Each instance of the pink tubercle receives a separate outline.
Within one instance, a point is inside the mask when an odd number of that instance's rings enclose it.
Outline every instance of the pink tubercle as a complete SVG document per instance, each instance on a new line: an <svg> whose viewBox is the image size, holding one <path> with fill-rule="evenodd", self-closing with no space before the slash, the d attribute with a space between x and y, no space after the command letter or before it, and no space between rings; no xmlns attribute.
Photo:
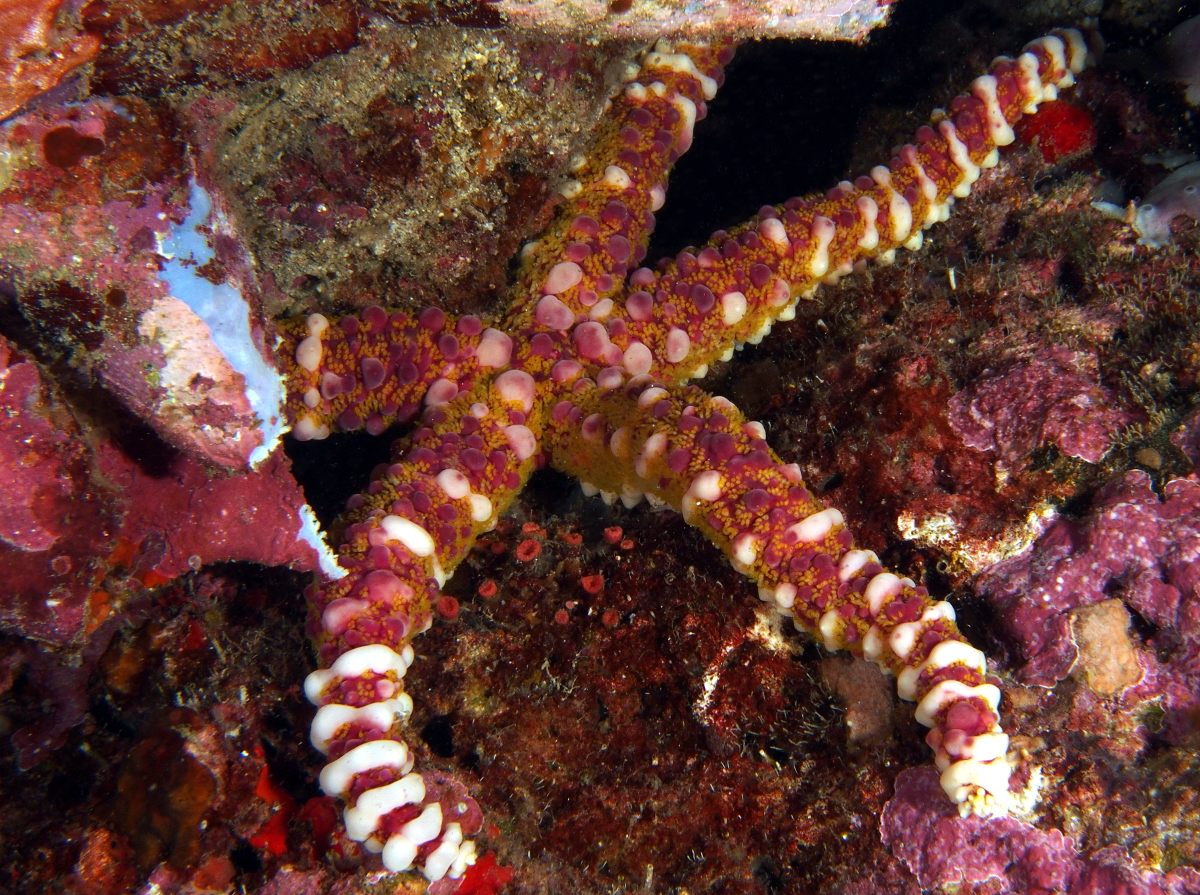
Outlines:
<svg viewBox="0 0 1200 895"><path fill-rule="evenodd" d="M541 326L560 331L566 331L574 324L575 318L574 312L554 294L547 294L540 299L535 310L535 320Z"/></svg>
<svg viewBox="0 0 1200 895"><path fill-rule="evenodd" d="M482 332L475 356L480 365L489 368L499 368L507 366L511 359L513 345L512 338L502 331L492 328L488 328Z"/></svg>
<svg viewBox="0 0 1200 895"><path fill-rule="evenodd" d="M579 215L571 222L571 229L583 234L591 236L597 235L600 229L600 225L598 221L589 215Z"/></svg>
<svg viewBox="0 0 1200 895"><path fill-rule="evenodd" d="M458 384L446 378L440 378L429 387L424 400L425 404L430 407L448 403L458 395Z"/></svg>
<svg viewBox="0 0 1200 895"><path fill-rule="evenodd" d="M386 368L381 361L373 357L364 357L360 363L360 367L364 387L369 390L377 389L383 382L386 375Z"/></svg>
<svg viewBox="0 0 1200 895"><path fill-rule="evenodd" d="M599 359L610 342L607 331L603 324L594 321L581 324L575 327L572 334L573 339L581 355L585 358L591 360Z"/></svg>
<svg viewBox="0 0 1200 895"><path fill-rule="evenodd" d="M551 371L551 378L558 383L563 383L571 381L582 372L582 366L578 363L574 361L564 360L556 363Z"/></svg>
<svg viewBox="0 0 1200 895"><path fill-rule="evenodd" d="M631 319L638 322L649 322L653 317L654 300L647 291L636 291L629 295L626 301L626 309Z"/></svg>
<svg viewBox="0 0 1200 895"><path fill-rule="evenodd" d="M631 376L643 375L649 372L653 364L653 354L647 346L640 342L634 342L623 352L623 366Z"/></svg>
<svg viewBox="0 0 1200 895"><path fill-rule="evenodd" d="M375 305L370 305L361 312L361 318L363 322L372 332L379 333L383 331L386 327L389 319L387 314L382 307Z"/></svg>
<svg viewBox="0 0 1200 895"><path fill-rule="evenodd" d="M499 397L506 403L516 405L526 414L532 409L536 394L536 384L530 374L520 370L508 370L496 378L493 384Z"/></svg>
<svg viewBox="0 0 1200 895"><path fill-rule="evenodd" d="M606 421L604 416L599 413L593 413L585 418L582 422L581 430L581 434L584 440L595 443L599 441L603 436L606 426Z"/></svg>
<svg viewBox="0 0 1200 895"><path fill-rule="evenodd" d="M474 337L479 335L483 329L482 321L479 317L472 315L468 315L459 319L456 327L456 331L461 334L468 337Z"/></svg>
<svg viewBox="0 0 1200 895"><path fill-rule="evenodd" d="M322 613L322 626L327 633L336 637L343 635L349 627L350 622L369 608L369 604L364 600L349 598L340 598L329 603Z"/></svg>
<svg viewBox="0 0 1200 895"><path fill-rule="evenodd" d="M445 313L441 309L434 307L429 307L422 311L418 318L419 324L426 329L435 332L439 331L444 327L446 319Z"/></svg>
<svg viewBox="0 0 1200 895"><path fill-rule="evenodd" d="M537 442L536 437L532 431L523 425L510 425L503 430L511 448L518 461L522 462L535 454L537 450Z"/></svg>
<svg viewBox="0 0 1200 895"><path fill-rule="evenodd" d="M623 354L617 346L609 346L616 349L617 355L614 365L601 370L596 377L596 382L599 388L607 390L620 388L625 382L625 371L622 367L615 365L620 363L623 358ZM607 356L603 359L608 360Z"/></svg>
<svg viewBox="0 0 1200 895"><path fill-rule="evenodd" d="M551 270L542 288L543 293L548 295L552 294L557 295L576 285L582 280L583 272L579 264L572 261L564 261L555 265Z"/></svg>

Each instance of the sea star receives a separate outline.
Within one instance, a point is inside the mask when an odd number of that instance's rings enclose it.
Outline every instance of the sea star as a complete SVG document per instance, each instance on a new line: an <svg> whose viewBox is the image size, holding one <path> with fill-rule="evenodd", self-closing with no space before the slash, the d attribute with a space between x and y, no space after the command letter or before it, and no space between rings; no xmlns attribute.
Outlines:
<svg viewBox="0 0 1200 895"><path fill-rule="evenodd" d="M439 890L452 890L473 856L482 814L460 786L434 773L417 773L401 735L413 705L401 682L413 659L412 638L429 627L440 588L480 534L490 529L538 464L548 463L581 479L586 492L673 507L726 553L737 570L758 583L760 596L831 650L849 649L896 675L900 697L915 701L947 793L967 814L1004 811L1011 768L997 710L1001 692L987 677L985 657L959 635L952 606L931 600L925 588L884 570L874 553L855 548L841 513L815 500L795 466L770 451L762 424L746 421L730 402L685 384L745 343L756 344L822 282L834 282L863 260L921 246L922 231L941 220L1013 138L1012 124L1066 87L1085 64L1088 49L1076 30L1034 40L1016 60L1001 57L889 163L825 193L761 209L752 221L652 269L640 267L670 166L691 144L693 126L718 87L733 47L658 44L627 77L593 151L577 161L560 212L544 238L526 248L511 311L494 325L428 308L416 318L375 307L333 322L318 314L282 323L279 356L287 374L293 431L303 440L363 427L375 434L421 413L419 429L398 445L394 463L346 506L339 561L346 575L310 587L310 629L324 667L307 678L305 693L319 707L312 725L312 743L331 760L320 775L323 790L346 801L347 832L396 872L418 867Z"/></svg>

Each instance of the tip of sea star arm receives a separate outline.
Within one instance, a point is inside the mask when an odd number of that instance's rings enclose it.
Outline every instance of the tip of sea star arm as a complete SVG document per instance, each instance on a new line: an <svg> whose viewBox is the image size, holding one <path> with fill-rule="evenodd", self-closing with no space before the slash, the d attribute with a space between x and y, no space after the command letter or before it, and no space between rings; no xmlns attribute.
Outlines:
<svg viewBox="0 0 1200 895"><path fill-rule="evenodd" d="M560 190L565 200L547 234L526 251L517 291L525 300L517 315L516 328L567 329L581 316L600 314L617 297L629 271L644 260L646 242L655 225L654 214L665 202L667 177L673 164L691 144L693 127L706 113L706 101L712 99L723 77L722 66L732 58L733 43L726 41L710 47L700 44L672 44L661 41L643 56L640 67L631 66L619 91L613 98L596 144L572 161L569 177Z"/></svg>

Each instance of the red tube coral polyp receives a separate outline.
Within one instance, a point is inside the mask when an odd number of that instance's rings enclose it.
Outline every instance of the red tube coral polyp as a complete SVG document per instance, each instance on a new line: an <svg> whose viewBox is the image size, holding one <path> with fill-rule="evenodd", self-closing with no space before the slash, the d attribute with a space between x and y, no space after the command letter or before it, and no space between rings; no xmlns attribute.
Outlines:
<svg viewBox="0 0 1200 895"><path fill-rule="evenodd" d="M1066 101L1053 101L1042 104L1035 114L1020 119L1014 127L1016 134L1023 143L1036 146L1047 163L1054 164L1075 159L1092 151L1096 143L1095 126L1089 113L1080 107Z"/></svg>

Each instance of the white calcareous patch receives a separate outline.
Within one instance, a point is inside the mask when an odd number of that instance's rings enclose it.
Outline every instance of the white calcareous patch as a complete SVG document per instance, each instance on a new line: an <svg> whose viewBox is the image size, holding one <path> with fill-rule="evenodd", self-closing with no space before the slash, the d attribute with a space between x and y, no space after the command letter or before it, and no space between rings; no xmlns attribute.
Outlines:
<svg viewBox="0 0 1200 895"><path fill-rule="evenodd" d="M536 395L536 385L531 375L523 370L507 370L496 378L493 383L493 387L501 400L506 403L517 406L524 413L529 413L532 408Z"/></svg>
<svg viewBox="0 0 1200 895"><path fill-rule="evenodd" d="M403 679L408 666L402 657L384 644L369 644L344 652L329 668L312 672L305 678L304 689L306 697L313 704L319 704L322 695L332 681L358 678L369 672L381 676L391 673Z"/></svg>
<svg viewBox="0 0 1200 895"><path fill-rule="evenodd" d="M930 605L924 610L920 619L895 626L889 636L888 643L894 654L903 661L909 656L923 628L930 624L939 620L955 621L956 615L952 605L944 600Z"/></svg>
<svg viewBox="0 0 1200 895"><path fill-rule="evenodd" d="M1015 139L1015 133L1002 112L997 96L997 79L990 74L978 77L971 84L972 95L983 103L985 110L985 123L992 143L1000 147L1010 145Z"/></svg>
<svg viewBox="0 0 1200 895"><path fill-rule="evenodd" d="M653 364L653 355L651 351L644 343L634 341L623 353L623 365L628 373L632 376L642 375L649 372Z"/></svg>
<svg viewBox="0 0 1200 895"><path fill-rule="evenodd" d="M402 775L409 773L413 765L413 757L405 743L394 740L382 739L362 743L327 765L321 771L319 781L323 792L332 797L341 797L348 791L354 778L358 774L379 768L392 768Z"/></svg>
<svg viewBox="0 0 1200 895"><path fill-rule="evenodd" d="M897 687L900 698L911 701L915 698L918 681L922 673L928 669L939 669L959 664L972 669L982 674L986 674L986 658L981 651L962 641L947 640L936 645L923 663L916 667L908 667L902 670L898 678Z"/></svg>
<svg viewBox="0 0 1200 895"><path fill-rule="evenodd" d="M452 500L460 500L465 498L471 493L470 482L464 474L455 469L445 469L435 477L435 481L444 493Z"/></svg>
<svg viewBox="0 0 1200 895"><path fill-rule="evenodd" d="M956 680L945 680L934 685L918 704L914 714L917 721L927 727L933 727L936 722L936 716L945 706L967 699L980 699L993 713L997 710L1001 697L999 688L992 684L982 684L975 686L970 686Z"/></svg>
<svg viewBox="0 0 1200 895"><path fill-rule="evenodd" d="M809 271L811 276L815 278L823 277L829 271L829 247L836 233L836 225L831 219L822 215L815 215L811 227L811 237L815 244L815 250L809 261Z"/></svg>
<svg viewBox="0 0 1200 895"><path fill-rule="evenodd" d="M861 196L856 199L855 204L864 226L863 235L858 239L857 244L860 248L869 251L873 250L878 246L879 236L876 224L878 213L877 203L870 196Z"/></svg>
<svg viewBox="0 0 1200 895"><path fill-rule="evenodd" d="M413 705L407 693L394 698L360 707L337 704L322 705L317 711L310 727L310 739L314 747L323 754L328 754L330 744L339 730L351 724L374 729L386 733L397 723L405 721L411 714Z"/></svg>
<svg viewBox="0 0 1200 895"><path fill-rule="evenodd" d="M318 422L316 417L306 414L298 419L292 430L295 438L300 441L321 440L328 438L331 433L329 425Z"/></svg>
<svg viewBox="0 0 1200 895"><path fill-rule="evenodd" d="M523 462L534 455L537 451L537 441L533 431L523 425L510 425L503 429L506 438L518 461Z"/></svg>
<svg viewBox="0 0 1200 895"><path fill-rule="evenodd" d="M833 508L828 508L813 514L787 528L787 534L794 537L796 541L803 543L812 543L824 540L833 527L844 523L844 518L841 512Z"/></svg>
<svg viewBox="0 0 1200 895"><path fill-rule="evenodd" d="M492 368L501 368L507 366L510 362L513 344L510 336L503 332L494 328L487 328L482 334L475 355L476 359L481 366Z"/></svg>
<svg viewBox="0 0 1200 895"><path fill-rule="evenodd" d="M425 784L420 774L410 773L387 785L368 790L360 795L352 808L346 809L344 816L348 838L361 843L376 831L383 816L404 805L419 803L425 796Z"/></svg>
<svg viewBox="0 0 1200 895"><path fill-rule="evenodd" d="M407 548L416 557L427 557L433 554L435 547L435 543L431 535L423 528L414 522L403 517L395 515L386 515L380 521L380 527L384 532L388 540L397 541Z"/></svg>
<svg viewBox="0 0 1200 895"><path fill-rule="evenodd" d="M721 298L723 321L727 326L734 326L743 319L747 311L748 306L746 297L743 293L736 291L724 294Z"/></svg>
<svg viewBox="0 0 1200 895"><path fill-rule="evenodd" d="M626 171L618 165L610 165L606 167L604 175L600 180L601 185L614 189L622 191L630 189L633 184L631 179Z"/></svg>
<svg viewBox="0 0 1200 895"><path fill-rule="evenodd" d="M765 239L780 249L788 249L789 241L783 223L777 218L768 218L761 221L758 227L759 234Z"/></svg>

